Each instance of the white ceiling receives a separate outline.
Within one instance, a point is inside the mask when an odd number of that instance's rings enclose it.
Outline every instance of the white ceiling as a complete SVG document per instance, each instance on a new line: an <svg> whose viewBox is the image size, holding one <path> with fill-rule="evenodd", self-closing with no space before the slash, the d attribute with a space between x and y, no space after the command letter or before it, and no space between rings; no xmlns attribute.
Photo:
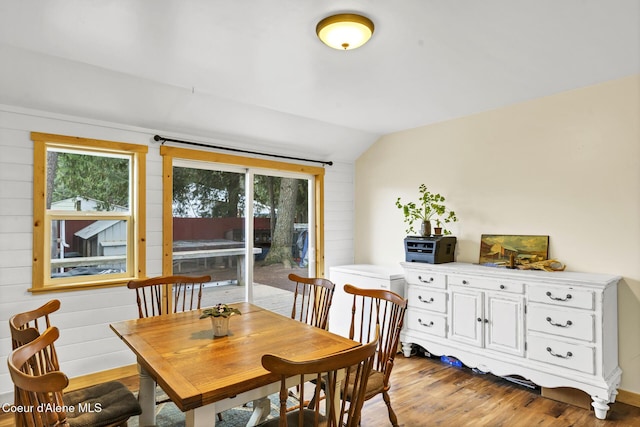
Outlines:
<svg viewBox="0 0 640 427"><path fill-rule="evenodd" d="M630 0L218 0L0 0L0 103L123 123L182 134L264 144L280 151L354 159L381 135L475 113L640 72L640 0ZM344 52L327 48L315 37L315 24L327 15L343 11L363 13L374 21L376 27L372 40L362 48Z"/></svg>

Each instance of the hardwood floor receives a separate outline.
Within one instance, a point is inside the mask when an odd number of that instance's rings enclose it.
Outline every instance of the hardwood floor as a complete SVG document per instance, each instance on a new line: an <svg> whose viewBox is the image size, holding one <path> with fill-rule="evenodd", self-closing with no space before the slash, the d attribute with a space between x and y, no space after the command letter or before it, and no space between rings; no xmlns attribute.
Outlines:
<svg viewBox="0 0 640 427"><path fill-rule="evenodd" d="M592 411L542 397L540 393L491 375L474 374L469 368L457 368L446 365L438 360L415 356L408 359L399 354L392 373L391 402L400 424L405 427L440 426L479 426L502 427L529 426L622 427L640 426L640 408L620 403L612 404L606 420L597 420ZM377 396L364 404L362 415L362 427L378 427L390 425L385 404L381 397Z"/></svg>
<svg viewBox="0 0 640 427"><path fill-rule="evenodd" d="M606 420L597 420L591 411L542 397L540 393L490 375L475 374L470 369L450 367L437 360L416 356L405 358L399 353L392 375L391 401L400 424L405 427L449 426L525 427L535 426L542 427L570 426L579 427L627 427L640 426L640 408L617 402L612 405ZM387 409L380 395L365 403L362 414L362 427L381 427L389 425ZM13 427L13 418L8 415L0 415L0 427ZM122 379L131 389L137 389L137 376Z"/></svg>

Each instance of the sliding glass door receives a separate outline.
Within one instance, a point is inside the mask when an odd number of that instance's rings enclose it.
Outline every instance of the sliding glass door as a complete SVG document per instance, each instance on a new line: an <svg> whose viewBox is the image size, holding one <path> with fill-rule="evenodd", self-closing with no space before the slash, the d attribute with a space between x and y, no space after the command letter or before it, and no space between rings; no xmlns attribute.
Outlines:
<svg viewBox="0 0 640 427"><path fill-rule="evenodd" d="M313 176L204 162L174 160L172 170L172 274L209 275L213 278L204 292L202 306L243 300L250 301L286 315L290 314L292 298L289 273L305 276L315 275L315 233L308 232L315 229L315 216L310 214L315 210Z"/></svg>

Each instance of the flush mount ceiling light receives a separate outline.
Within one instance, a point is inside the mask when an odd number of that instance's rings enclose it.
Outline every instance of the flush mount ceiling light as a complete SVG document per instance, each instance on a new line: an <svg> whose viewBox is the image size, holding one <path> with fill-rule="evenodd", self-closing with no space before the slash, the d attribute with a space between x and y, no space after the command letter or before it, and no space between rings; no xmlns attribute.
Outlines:
<svg viewBox="0 0 640 427"><path fill-rule="evenodd" d="M357 48L366 43L372 36L374 29L374 25L371 20L363 16L355 14L336 14L323 19L316 25L316 33L321 41L330 47L340 50L349 50Z"/></svg>

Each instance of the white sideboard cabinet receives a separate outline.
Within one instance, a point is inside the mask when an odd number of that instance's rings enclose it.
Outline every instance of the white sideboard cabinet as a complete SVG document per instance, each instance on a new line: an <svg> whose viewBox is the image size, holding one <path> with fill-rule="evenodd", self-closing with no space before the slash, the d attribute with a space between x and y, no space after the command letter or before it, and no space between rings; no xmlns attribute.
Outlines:
<svg viewBox="0 0 640 427"><path fill-rule="evenodd" d="M329 316L329 329L330 331L343 336L348 336L351 319L351 313L353 300L353 296L346 294L343 288L345 284L350 284L359 288L378 289L390 290L403 296L405 286L404 271L400 266L389 266L366 264L356 264L331 267L329 278L335 285L335 289Z"/></svg>
<svg viewBox="0 0 640 427"><path fill-rule="evenodd" d="M405 273L408 307L401 337L404 355L409 358L413 344L420 345L432 354L453 356L468 366L500 376L519 375L547 388L570 387L582 390L591 396L596 418L605 419L610 403L615 401L621 377L621 371L618 365L617 292L618 276L569 272L555 272L512 270L462 263L431 264L421 263L402 263Z"/></svg>

